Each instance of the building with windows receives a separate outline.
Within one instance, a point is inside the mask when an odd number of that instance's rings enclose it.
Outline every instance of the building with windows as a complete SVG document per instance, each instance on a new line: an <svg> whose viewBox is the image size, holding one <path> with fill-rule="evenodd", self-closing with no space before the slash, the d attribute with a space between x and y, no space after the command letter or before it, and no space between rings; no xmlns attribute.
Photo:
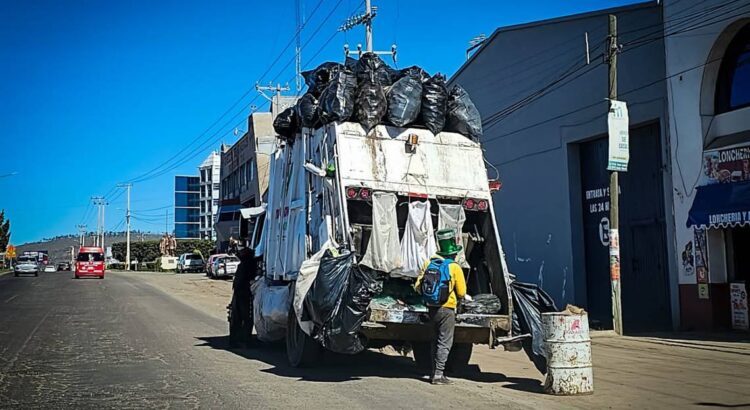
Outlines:
<svg viewBox="0 0 750 410"><path fill-rule="evenodd" d="M200 238L200 178L197 176L175 176L174 196L175 200L174 205L174 234L176 239L196 239Z"/></svg>
<svg viewBox="0 0 750 410"><path fill-rule="evenodd" d="M219 212L220 190L221 154L217 151L212 151L198 168L200 183L200 212L199 216L200 220L200 239L216 240L216 236L214 228L214 223Z"/></svg>
<svg viewBox="0 0 750 410"><path fill-rule="evenodd" d="M747 329L747 282L750 275L750 190L750 1L686 0L664 0L664 25L667 89L669 93L669 125L672 142L670 147L673 193L676 253L675 258L678 269L681 327L688 329L741 328ZM744 315L732 307L745 306Z"/></svg>
<svg viewBox="0 0 750 410"><path fill-rule="evenodd" d="M494 204L510 270L522 281L538 283L561 305L572 303L586 308L592 328L613 328L608 248L609 244L608 103L608 66L603 58L608 38L608 15L616 15L618 52L617 77L618 100L628 104L630 162L626 172L620 172L619 227L623 328L628 333L681 329L723 329L747 320L747 312L737 314L735 306L747 306L747 300L735 302L731 299L747 295L746 283L750 264L750 216L750 0L731 1L669 0L638 4L496 29L450 80L467 90L482 115L484 134L482 142L492 174L496 168L503 183Z"/></svg>
<svg viewBox="0 0 750 410"><path fill-rule="evenodd" d="M269 157L275 147L276 135L273 129L273 114L269 112L255 112L248 117L247 131L230 147L222 149L221 158L220 208L217 217L215 227L216 231L217 247L222 250L228 245L230 237L239 239L241 235L240 229L241 209L260 205L267 189L269 169Z"/></svg>

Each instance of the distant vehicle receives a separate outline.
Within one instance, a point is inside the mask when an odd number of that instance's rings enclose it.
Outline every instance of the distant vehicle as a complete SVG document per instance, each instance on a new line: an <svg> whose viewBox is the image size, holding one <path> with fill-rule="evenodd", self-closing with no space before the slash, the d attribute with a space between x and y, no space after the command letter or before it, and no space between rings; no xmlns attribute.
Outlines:
<svg viewBox="0 0 750 410"><path fill-rule="evenodd" d="M228 256L230 255L223 253L218 254L210 255L207 261L206 262L206 268L205 270L208 277L212 277L213 273L213 263L217 258L222 257Z"/></svg>
<svg viewBox="0 0 750 410"><path fill-rule="evenodd" d="M240 263L240 259L235 256L224 256L215 259L213 263L212 273L211 277L215 277L232 276L235 274Z"/></svg>
<svg viewBox="0 0 750 410"><path fill-rule="evenodd" d="M56 272L56 269L54 265L48 264L50 265L46 265L43 270L45 272Z"/></svg>
<svg viewBox="0 0 750 410"><path fill-rule="evenodd" d="M93 276L103 280L105 271L104 254L104 250L100 247L80 247L76 261L74 277L77 279L84 276Z"/></svg>
<svg viewBox="0 0 750 410"><path fill-rule="evenodd" d="M198 272L203 271L205 265L202 256L198 254L194 253L183 253L179 258L177 264L177 273L192 272Z"/></svg>
<svg viewBox="0 0 750 410"><path fill-rule="evenodd" d="M71 264L67 262L61 262L57 264L57 271L70 271L71 269Z"/></svg>
<svg viewBox="0 0 750 410"><path fill-rule="evenodd" d="M36 261L39 264L44 265L46 266L49 262L48 251L44 250L40 251L25 251L23 252L23 256L33 257Z"/></svg>
<svg viewBox="0 0 750 410"><path fill-rule="evenodd" d="M18 257L17 262L14 268L14 276L17 277L21 274L34 274L34 276L38 276L39 272L39 265L35 256L23 255Z"/></svg>

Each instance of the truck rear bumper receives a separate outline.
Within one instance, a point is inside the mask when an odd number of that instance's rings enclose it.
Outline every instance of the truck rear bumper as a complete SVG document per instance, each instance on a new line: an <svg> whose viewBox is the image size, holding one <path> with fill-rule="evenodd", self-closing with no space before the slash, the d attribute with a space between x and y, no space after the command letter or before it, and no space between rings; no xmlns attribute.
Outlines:
<svg viewBox="0 0 750 410"><path fill-rule="evenodd" d="M429 318L426 312L403 311L384 309L372 309L369 320L362 324L362 331L368 338L380 340L419 341L428 341L432 337L428 327ZM458 314L455 330L454 342L461 343L487 344L494 348L496 338L510 334L510 321L508 315Z"/></svg>

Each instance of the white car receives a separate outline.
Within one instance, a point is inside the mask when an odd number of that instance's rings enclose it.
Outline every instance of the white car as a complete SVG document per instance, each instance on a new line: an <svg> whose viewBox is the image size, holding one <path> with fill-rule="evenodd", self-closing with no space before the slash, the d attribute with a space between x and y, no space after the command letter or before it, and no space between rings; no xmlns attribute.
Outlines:
<svg viewBox="0 0 750 410"><path fill-rule="evenodd" d="M43 271L46 272L56 272L56 270L55 266L50 264L51 265L46 265Z"/></svg>
<svg viewBox="0 0 750 410"><path fill-rule="evenodd" d="M240 263L240 259L235 256L223 256L215 259L213 263L212 272L212 277L232 276L235 274Z"/></svg>

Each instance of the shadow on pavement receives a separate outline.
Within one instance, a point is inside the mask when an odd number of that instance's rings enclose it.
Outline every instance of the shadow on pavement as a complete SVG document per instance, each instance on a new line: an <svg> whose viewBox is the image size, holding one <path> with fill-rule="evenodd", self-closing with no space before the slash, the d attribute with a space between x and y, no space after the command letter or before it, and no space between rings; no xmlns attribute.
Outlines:
<svg viewBox="0 0 750 410"><path fill-rule="evenodd" d="M750 403L736 404L714 403L716 402L698 402L694 404L697 406L716 407L727 408L750 408Z"/></svg>
<svg viewBox="0 0 750 410"><path fill-rule="evenodd" d="M260 371L283 377L295 378L306 381L323 382L337 382L358 380L368 377L411 379L427 381L427 374L419 369L410 357L390 355L371 349L353 356L325 352L323 358L325 365L306 368L294 368L288 364L283 343L267 344L253 340L254 346L247 348L230 348L228 336L210 336L196 338L204 343L198 346L228 351L246 359L260 361L274 367ZM502 387L536 393L542 393L541 383L535 379L508 377L500 373L482 373L478 365L471 365L466 371L450 375L456 378L479 383L504 383Z"/></svg>

